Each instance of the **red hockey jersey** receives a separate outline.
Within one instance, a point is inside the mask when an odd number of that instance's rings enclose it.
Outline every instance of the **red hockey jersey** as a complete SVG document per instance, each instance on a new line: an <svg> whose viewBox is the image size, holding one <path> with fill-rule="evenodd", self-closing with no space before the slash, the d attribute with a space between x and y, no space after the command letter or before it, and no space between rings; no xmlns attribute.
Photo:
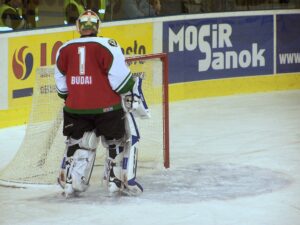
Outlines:
<svg viewBox="0 0 300 225"><path fill-rule="evenodd" d="M121 108L121 101L120 94L132 86L134 81L132 79L130 70L125 61L125 57L116 41L112 39L99 37L85 37L72 40L67 42L58 50L56 58L55 74L55 78L57 90L60 97L65 98L65 110L72 113L89 114L99 113L116 110Z"/></svg>

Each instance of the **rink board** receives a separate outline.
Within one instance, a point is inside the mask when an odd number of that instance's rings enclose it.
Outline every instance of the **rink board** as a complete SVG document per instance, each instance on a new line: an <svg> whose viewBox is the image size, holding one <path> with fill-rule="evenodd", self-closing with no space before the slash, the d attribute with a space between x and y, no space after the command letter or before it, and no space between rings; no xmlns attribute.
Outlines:
<svg viewBox="0 0 300 225"><path fill-rule="evenodd" d="M299 10L280 10L280 11L217 13L167 17L161 18L111 22L103 23L101 35L115 38L123 48L125 55L148 54L162 52L168 53L169 61L169 81L170 85L169 96L170 101L207 97L281 90L300 89L300 48L297 42L300 30L298 23L300 16ZM27 123L31 108L31 103L36 69L40 66L48 66L54 63L57 50L64 42L79 36L73 27L65 27L3 34L0 38L0 64L3 69L0 75L0 127L4 127Z"/></svg>
<svg viewBox="0 0 300 225"><path fill-rule="evenodd" d="M170 101L175 101L189 99L193 99L209 97L223 96L241 94L276 91L300 89L300 74L282 74L278 75L256 76L237 78L210 80L194 82L180 83L170 85L169 89L170 95Z"/></svg>

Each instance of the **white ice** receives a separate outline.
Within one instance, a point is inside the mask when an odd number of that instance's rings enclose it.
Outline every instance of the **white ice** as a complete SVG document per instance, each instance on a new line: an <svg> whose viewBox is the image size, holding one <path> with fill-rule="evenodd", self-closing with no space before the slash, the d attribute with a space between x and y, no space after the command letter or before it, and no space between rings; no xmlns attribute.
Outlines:
<svg viewBox="0 0 300 225"><path fill-rule="evenodd" d="M60 194L60 190L56 188L29 188L25 189L0 187L0 225L47 225L88 224L111 225L127 224L134 225L300 225L300 91L288 91L192 100L178 102L170 104L170 122L171 168L167 170L158 171L138 177L146 190L140 197L106 197L97 185L92 185L88 192L78 198L65 200ZM0 168L4 167L13 157L21 142L25 132L25 126L0 129Z"/></svg>

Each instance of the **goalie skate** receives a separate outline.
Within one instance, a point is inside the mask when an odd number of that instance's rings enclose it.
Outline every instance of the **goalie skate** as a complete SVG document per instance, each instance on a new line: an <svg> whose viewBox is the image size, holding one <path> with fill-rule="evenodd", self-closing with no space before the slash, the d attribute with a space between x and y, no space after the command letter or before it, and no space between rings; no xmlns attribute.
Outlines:
<svg viewBox="0 0 300 225"><path fill-rule="evenodd" d="M135 181L133 182L131 183L133 184L124 184L124 188L121 191L122 194L128 196L138 196L143 193L143 189L141 185L137 182Z"/></svg>
<svg viewBox="0 0 300 225"><path fill-rule="evenodd" d="M110 196L114 196L119 194L127 196L136 196L140 195L143 191L143 189L141 185L137 182L136 181L128 182L124 182L117 178L114 173L114 167L115 169L114 163L111 163L110 168L107 174L107 176L104 176L104 180L106 183L107 190Z"/></svg>
<svg viewBox="0 0 300 225"><path fill-rule="evenodd" d="M73 189L72 184L68 183L63 183L59 178L57 179L58 183L63 190L61 194L66 198L77 197L78 197L81 192L78 192Z"/></svg>

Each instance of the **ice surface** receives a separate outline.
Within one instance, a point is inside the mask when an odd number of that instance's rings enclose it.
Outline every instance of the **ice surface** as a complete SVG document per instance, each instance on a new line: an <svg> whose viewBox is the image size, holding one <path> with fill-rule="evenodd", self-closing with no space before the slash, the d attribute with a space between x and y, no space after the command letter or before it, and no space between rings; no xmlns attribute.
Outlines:
<svg viewBox="0 0 300 225"><path fill-rule="evenodd" d="M34 187L25 189L0 187L0 225L26 224L31 225L47 225L88 224L111 225L123 224L138 225L273 225L300 225L300 91L277 92L203 99L178 102L170 104L171 169L165 170L155 170L138 174L139 180L144 186L144 193L138 197L128 197L124 196L108 197L100 185L99 167L94 169L93 182L89 190L77 198L65 200L58 187ZM25 132L25 126L0 129L0 168L4 167L13 157L21 142Z"/></svg>

